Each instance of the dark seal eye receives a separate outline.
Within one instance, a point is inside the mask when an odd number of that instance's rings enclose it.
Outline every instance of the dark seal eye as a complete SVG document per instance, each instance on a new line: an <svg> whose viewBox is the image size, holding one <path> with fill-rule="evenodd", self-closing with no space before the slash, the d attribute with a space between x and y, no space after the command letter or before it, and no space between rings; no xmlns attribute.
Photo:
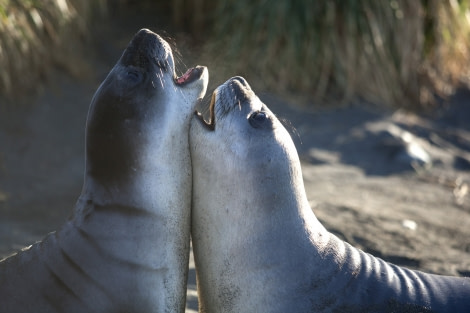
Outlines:
<svg viewBox="0 0 470 313"><path fill-rule="evenodd" d="M261 111L259 111L252 113L249 117L249 122L252 127L257 128L261 127L266 120L268 119L266 113Z"/></svg>
<svg viewBox="0 0 470 313"><path fill-rule="evenodd" d="M130 85L135 85L142 81L142 73L139 72L134 70L128 70L126 74L126 79Z"/></svg>

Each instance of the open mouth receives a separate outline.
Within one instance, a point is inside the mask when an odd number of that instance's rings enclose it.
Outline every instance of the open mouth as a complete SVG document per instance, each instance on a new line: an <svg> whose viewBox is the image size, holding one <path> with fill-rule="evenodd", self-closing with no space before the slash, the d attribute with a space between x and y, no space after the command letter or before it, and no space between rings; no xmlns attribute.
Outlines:
<svg viewBox="0 0 470 313"><path fill-rule="evenodd" d="M216 96L216 92L215 90L212 94L211 101L209 105L209 121L205 120L202 113L198 111L194 111L197 118L205 127L211 131L215 131L215 108Z"/></svg>
<svg viewBox="0 0 470 313"><path fill-rule="evenodd" d="M187 70L184 74L179 77L178 78L175 74L174 80L175 84L179 86L183 86L192 82L200 79L203 73L204 67L200 66L196 66L198 67L191 68Z"/></svg>

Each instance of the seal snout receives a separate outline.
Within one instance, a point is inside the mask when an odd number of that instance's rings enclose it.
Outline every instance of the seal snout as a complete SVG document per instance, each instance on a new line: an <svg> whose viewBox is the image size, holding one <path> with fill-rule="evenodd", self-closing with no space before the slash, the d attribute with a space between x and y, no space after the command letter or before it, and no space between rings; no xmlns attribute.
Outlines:
<svg viewBox="0 0 470 313"><path fill-rule="evenodd" d="M243 77L239 76L236 76L229 79L229 83L231 81L235 81L239 83L246 88L247 88L251 89L249 85L245 79Z"/></svg>
<svg viewBox="0 0 470 313"><path fill-rule="evenodd" d="M212 131L215 130L216 120L216 112L219 112L219 117L225 115L235 107L240 107L241 104L254 96L254 93L250 86L244 78L240 76L235 76L226 81L225 83L220 86L213 92L209 108L209 121L206 121L201 113L197 111L195 112L196 118L200 120L205 127Z"/></svg>
<svg viewBox="0 0 470 313"><path fill-rule="evenodd" d="M228 80L222 87L227 94L228 92L228 99L233 99L234 103L232 104L237 104L246 100L254 93L251 88L247 82L243 77L237 76Z"/></svg>
<svg viewBox="0 0 470 313"><path fill-rule="evenodd" d="M168 65L168 59L171 54L171 49L166 41L162 39L159 35L147 29L142 29L138 31L129 44L121 58L122 65L127 66L134 66L142 68L147 68L148 64L155 63L162 69L166 69Z"/></svg>

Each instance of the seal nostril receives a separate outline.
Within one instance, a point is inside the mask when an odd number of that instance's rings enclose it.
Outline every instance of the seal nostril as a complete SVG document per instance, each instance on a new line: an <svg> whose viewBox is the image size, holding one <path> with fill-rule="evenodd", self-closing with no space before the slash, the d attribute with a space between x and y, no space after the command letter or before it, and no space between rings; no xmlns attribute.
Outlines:
<svg viewBox="0 0 470 313"><path fill-rule="evenodd" d="M247 87L248 85L246 81L243 77L239 76L236 76L232 78L232 81L236 81L240 83L243 87Z"/></svg>
<svg viewBox="0 0 470 313"><path fill-rule="evenodd" d="M250 89L249 89L244 86L237 80L231 80L229 86L230 86L230 90L229 91L231 94L230 98L233 99L233 104L236 105L240 105L240 103L245 101L247 99L250 92Z"/></svg>

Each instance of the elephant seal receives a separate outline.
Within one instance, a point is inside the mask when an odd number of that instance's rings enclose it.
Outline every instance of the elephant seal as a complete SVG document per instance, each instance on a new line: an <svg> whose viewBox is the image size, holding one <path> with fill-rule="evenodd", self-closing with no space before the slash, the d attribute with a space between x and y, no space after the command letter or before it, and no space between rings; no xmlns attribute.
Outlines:
<svg viewBox="0 0 470 313"><path fill-rule="evenodd" d="M191 231L201 312L452 312L468 312L470 308L470 278L449 277L433 275L398 267L358 250L329 233L316 218L306 197L299 158L291 137L273 113L257 97L243 78L235 76L215 90L210 107L210 121L206 123L200 113L191 121L190 136L190 148L193 170L192 226Z"/></svg>
<svg viewBox="0 0 470 313"><path fill-rule="evenodd" d="M119 60L94 95L88 113L86 129L86 164L83 188L71 217L58 231L50 234L41 242L35 244L0 263L0 312L184 312L190 241L191 170L188 137L190 120L198 100L204 96L208 81L208 70L204 67L193 68L180 77L176 77L172 52L168 44L156 34L143 28L135 35Z"/></svg>

